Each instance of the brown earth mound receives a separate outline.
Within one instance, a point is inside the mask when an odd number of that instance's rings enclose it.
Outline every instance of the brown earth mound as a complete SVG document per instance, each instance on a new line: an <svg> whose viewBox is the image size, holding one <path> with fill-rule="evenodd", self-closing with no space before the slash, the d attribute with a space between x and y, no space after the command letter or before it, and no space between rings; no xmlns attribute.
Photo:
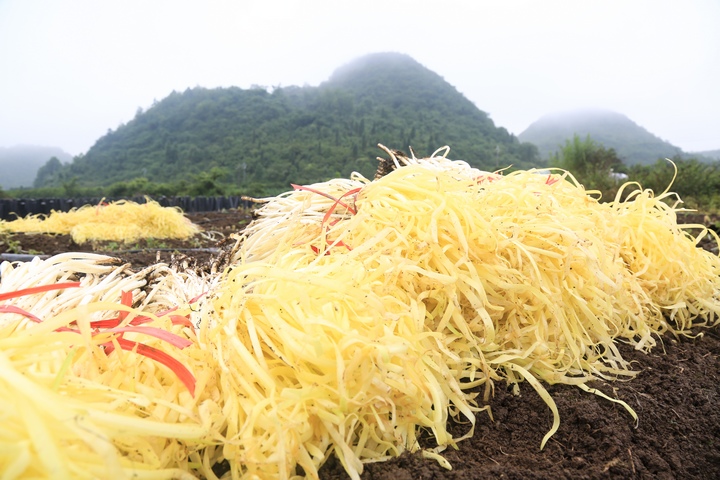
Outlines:
<svg viewBox="0 0 720 480"><path fill-rule="evenodd" d="M620 345L623 356L632 361L640 373L631 381L597 382L593 386L611 397L625 400L639 414L638 426L622 407L573 387L558 385L547 387L561 414L561 427L543 450L539 449L541 440L552 424L552 414L530 385L522 384L519 397L514 395L499 383L490 402L494 421L485 412L478 414L474 437L460 442L457 450L450 448L443 453L453 470L446 470L433 460L424 459L418 454L406 454L390 461L367 465L361 478L396 480L425 479L482 479L493 478L516 479L720 479L720 329L716 327L695 338L664 337L649 355ZM103 252L122 258L136 268L159 262L182 262L208 269L234 241L228 235L239 230L249 221L248 214L239 211L191 214L187 216L206 231L187 241L148 239L129 246L105 242L77 246L67 235L16 235L0 237L0 253L49 255L70 251L90 251ZM321 470L322 479L346 479L347 475L338 461L332 456ZM452 425L452 432L457 436L464 434L469 425ZM717 245L710 239L701 242L702 247L717 252ZM708 224L709 219L688 217L683 221ZM433 445L430 434L421 437L427 447Z"/></svg>

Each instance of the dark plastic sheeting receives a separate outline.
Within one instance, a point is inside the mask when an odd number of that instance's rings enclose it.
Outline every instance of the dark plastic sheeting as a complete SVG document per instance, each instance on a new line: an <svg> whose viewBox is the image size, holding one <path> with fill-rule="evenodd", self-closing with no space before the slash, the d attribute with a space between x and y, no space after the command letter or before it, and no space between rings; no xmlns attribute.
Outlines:
<svg viewBox="0 0 720 480"><path fill-rule="evenodd" d="M120 200L120 198L83 197L70 199L60 198L36 199L0 199L0 220L11 220L31 214L50 214L53 210L65 212L84 205L96 205L103 201L109 202ZM251 202L238 196L223 197L219 196L205 197L194 197L181 196L177 197L160 197L152 199L164 207L179 207L185 212L204 212L240 208L248 208L252 206ZM127 199L139 203L146 203L146 197L135 197Z"/></svg>

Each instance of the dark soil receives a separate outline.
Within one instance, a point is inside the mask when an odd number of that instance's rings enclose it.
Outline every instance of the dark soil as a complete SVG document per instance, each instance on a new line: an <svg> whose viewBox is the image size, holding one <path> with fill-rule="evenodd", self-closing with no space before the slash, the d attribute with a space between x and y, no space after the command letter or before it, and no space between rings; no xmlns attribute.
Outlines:
<svg viewBox="0 0 720 480"><path fill-rule="evenodd" d="M560 411L562 425L543 450L539 450L541 440L553 423L549 409L528 384L521 384L521 396L514 396L498 384L491 403L494 422L484 413L478 414L474 437L459 443L459 450L447 449L444 455L454 468L449 472L433 461L409 454L388 462L367 465L362 477L367 480L456 479L693 479L720 479L720 337L717 327L700 339L665 339L665 353L661 347L647 355L626 347L621 349L625 358L636 361L636 369L642 371L634 380L608 383L597 382L594 386L610 396L626 400L639 416L639 426L622 407L573 387L555 385L548 388ZM324 467L324 478L347 478L338 462L333 459ZM467 426L458 426L458 434L462 434Z"/></svg>
<svg viewBox="0 0 720 480"><path fill-rule="evenodd" d="M552 413L529 385L522 383L519 396L515 396L501 384L497 384L491 404L494 421L484 412L478 414L474 437L459 443L457 451L451 448L442 453L454 469L445 471L436 461L423 459L420 455L406 454L391 461L366 465L362 478L366 480L463 479L503 478L508 479L720 479L720 329L715 327L697 338L664 338L649 355L625 346L620 347L624 357L633 361L639 375L630 381L598 382L594 386L610 396L625 400L639 415L638 426L621 406L573 387L557 385L547 387L561 413L561 427L542 452L539 448L542 438L552 425ZM104 242L93 245L77 245L66 235L16 235L0 239L0 253L38 253L50 255L68 251L88 251L105 252L123 259L136 268L159 262L183 262L207 269L233 241L228 238L231 233L239 231L248 220L247 214L240 211L187 214L191 220L207 232L187 241L147 240L131 245L119 245ZM333 456L320 471L322 479L344 479L348 477ZM706 238L700 246L717 252L717 244ZM457 437L467 431L468 425L451 425ZM686 222L709 223L707 218L683 217ZM429 446L433 442L427 435L425 440Z"/></svg>
<svg viewBox="0 0 720 480"><path fill-rule="evenodd" d="M183 262L202 269L208 269L227 250L235 244L235 239L229 238L231 234L240 232L251 219L250 213L240 210L229 210L220 212L209 212L186 214L191 221L202 228L203 232L187 240L161 239L145 239L126 244L108 241L90 242L80 245L74 242L70 235L15 234L6 237L0 236L0 254L35 254L45 256L66 252L92 252L105 254L120 258L131 265L134 270L160 262L171 264Z"/></svg>

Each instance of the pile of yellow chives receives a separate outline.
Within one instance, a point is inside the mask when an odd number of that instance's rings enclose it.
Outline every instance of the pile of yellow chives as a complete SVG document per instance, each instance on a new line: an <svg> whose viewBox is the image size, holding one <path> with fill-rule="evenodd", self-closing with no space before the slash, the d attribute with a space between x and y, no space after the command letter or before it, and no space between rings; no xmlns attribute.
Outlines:
<svg viewBox="0 0 720 480"><path fill-rule="evenodd" d="M269 200L239 239L230 268L215 277L201 278L159 266L139 277L98 269L96 258L39 262L3 274L0 293L34 285L83 279L88 288L0 302L30 311L46 322L38 325L7 310L0 313L0 402L15 418L11 427L0 427L0 445L21 445L8 454L0 447L0 465L12 464L18 476L45 473L58 464L72 473L106 462L116 474L155 478L178 476L217 478L210 467L224 459L230 463L228 478L293 478L301 470L312 479L330 455L337 455L351 478L359 478L363 462L379 461L420 448L416 437L422 428L432 432L440 447L422 452L451 468L439 453L458 442L446 429L450 416L467 420L469 436L478 412L486 408L494 381L529 382L546 401L555 419L543 443L557 430L560 414L541 382L586 386L591 379L635 375L615 347L619 340L650 350L657 334L719 324L720 258L695 246L698 238L676 223L676 207L665 203L667 195L637 189L628 200L601 204L564 172L547 175L527 170L499 176L441 157L402 160L409 164L373 182L358 176L303 187ZM181 350L136 331L127 334L172 355L194 375L194 397L168 368L134 352L102 353L100 340L89 334L88 319L119 312L152 318L151 325L185 337L191 344ZM24 378L43 391L64 392L67 405L59 400L45 412L26 411L11 398ZM54 425L69 425L76 440L71 450L63 451L64 438ZM22 401L40 410L39 391L24 387ZM170 323L172 307L196 328ZM133 307L116 303L125 290L133 291ZM104 437L101 449L81 434L90 425L93 438ZM75 324L85 333L80 342L77 334L54 329ZM134 418L120 431L115 413ZM35 462L47 447L53 453L51 461ZM94 413L102 403L104 416Z"/></svg>
<svg viewBox="0 0 720 480"><path fill-rule="evenodd" d="M78 245L93 240L121 241L127 243L146 238L154 238L158 239L173 238L183 239L188 238L199 232L199 228L188 220L179 208L163 207L153 201L142 204L124 200L94 206L87 205L66 212L54 211L48 215L33 215L11 221L0 221L0 229L16 233L69 234Z"/></svg>
<svg viewBox="0 0 720 480"><path fill-rule="evenodd" d="M358 478L362 461L374 461L418 448L416 433L422 428L431 430L441 446L455 443L446 429L448 415L463 416L472 424L480 406L469 389L484 384L488 396L494 380L529 381L554 412L554 422L543 443L557 430L560 414L539 380L585 387L590 379L634 375L614 344L621 339L644 349L654 345L653 334L719 323L720 259L695 246L695 239L676 223L675 210L648 191L636 191L631 201L603 204L563 174L546 175L524 170L504 176L480 172L462 163L436 158L407 165L373 182L358 178L311 185L278 197L259 211L260 219L247 230L233 266L213 299L205 304L208 319L200 337L219 359L221 382L234 415L227 418L228 435L238 440L223 450L238 474L291 476L297 461L311 477L332 449L353 478ZM356 196L340 197L361 187Z"/></svg>
<svg viewBox="0 0 720 480"><path fill-rule="evenodd" d="M191 472L198 471L203 448L220 437L212 433L212 417L219 415L219 408L209 397L217 396L212 359L206 352L196 348L194 328L176 320L189 315L188 298L178 294L179 273L158 277L165 273L166 266L152 267L142 272L133 272L115 264L113 258L89 253L70 253L16 265L6 262L1 265L0 302L0 469L4 478L47 478L70 479L95 478L197 478ZM111 354L106 347L119 336L109 328L97 335L90 322L107 320L123 312L127 315L119 326L124 340L136 342L172 357L192 372L195 384L192 393L169 368L138 352L121 350L117 344ZM180 349L146 332L160 332L190 345ZM14 293L43 286L59 286L57 290L12 297ZM121 304L117 298L127 291L134 300L132 305ZM197 282L190 276L184 280L189 291ZM148 318L133 328L133 320L140 316Z"/></svg>

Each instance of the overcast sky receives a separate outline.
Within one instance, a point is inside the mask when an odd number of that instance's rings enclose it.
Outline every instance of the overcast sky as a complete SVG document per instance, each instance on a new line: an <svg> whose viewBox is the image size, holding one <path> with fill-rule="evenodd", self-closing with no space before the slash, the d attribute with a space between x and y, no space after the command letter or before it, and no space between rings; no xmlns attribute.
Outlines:
<svg viewBox="0 0 720 480"><path fill-rule="evenodd" d="M344 1L302 0L0 0L0 146L23 144L58 146L74 155L86 152L101 135L131 120L139 106L145 109L174 90L183 91L189 87L318 86L338 67L364 54L390 51L406 53L450 83L500 125L516 135L545 113L593 106L621 112L651 132L688 152L720 148L720 0L450 0L426 2L419 0Z"/></svg>

